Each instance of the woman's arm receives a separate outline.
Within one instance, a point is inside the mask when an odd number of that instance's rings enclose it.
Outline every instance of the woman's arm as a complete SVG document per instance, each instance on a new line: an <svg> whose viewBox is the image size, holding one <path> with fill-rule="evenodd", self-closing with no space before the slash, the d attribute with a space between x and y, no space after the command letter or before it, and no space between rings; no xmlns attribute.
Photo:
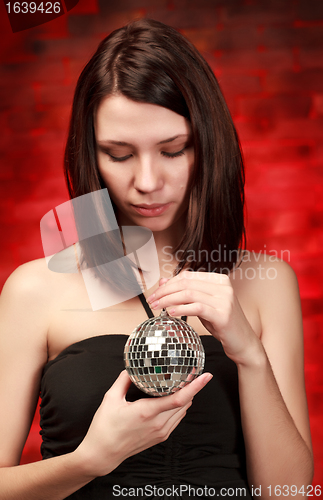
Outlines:
<svg viewBox="0 0 323 500"><path fill-rule="evenodd" d="M157 399L143 399L129 404L124 397L131 383L126 371L123 371L111 388L106 394L94 417L86 437L75 451L64 455L29 464L13 466L8 465L0 467L0 500L7 500L58 500L62 500L95 478L110 473L123 461L130 456L140 452L156 444L166 440L185 415L192 402L194 395L205 386L208 381L212 378L210 374L203 374L182 390L170 396ZM5 462L9 463L3 452L2 454Z"/></svg>
<svg viewBox="0 0 323 500"><path fill-rule="evenodd" d="M80 464L75 459L73 454L30 464L19 466L20 456L30 427L37 403L42 369L47 361L47 332L51 302L49 286L40 261L21 266L11 275L4 287L0 301L0 469L0 499L45 499L59 499L63 498L90 481L92 477L82 476Z"/></svg>
<svg viewBox="0 0 323 500"><path fill-rule="evenodd" d="M139 400L133 403L127 403L125 396L131 382L125 371L121 373L116 382L106 394L94 417L86 437L74 452L64 455L25 465L18 465L23 447L28 434L37 402L41 375L43 367L47 361L47 333L51 304L51 298L55 292L55 284L48 274L40 269L41 263L31 263L18 269L9 279L4 288L0 303L0 500L61 500L74 492L96 477L110 472L126 458L166 439L184 416L194 396L212 377L208 374L201 376L181 391L169 397Z"/></svg>
<svg viewBox="0 0 323 500"><path fill-rule="evenodd" d="M261 344L246 360L238 364L240 400L243 429L246 447L249 483L257 487L262 486L262 498L268 498L275 495L275 487L280 485L282 493L299 498L310 492L307 487L311 484L313 473L313 459L304 380L303 337L301 311L297 280L292 268L284 262L277 262L274 266L277 273L275 279L255 282L255 292L259 298L259 310L262 326ZM296 486L300 494L295 496Z"/></svg>
<svg viewBox="0 0 323 500"><path fill-rule="evenodd" d="M263 329L261 340L254 333L241 308L229 279L222 275L203 273L182 273L159 288L150 301L154 307L168 307L168 311L175 316L186 315L197 315L204 325L222 344L227 355L237 364L239 377L239 390L243 430L246 447L248 475L250 486L261 487L261 498L269 498L275 495L275 485L288 486L284 491L296 498L304 497L302 493L295 495L295 488L291 491L290 487L294 485L305 490L311 482L313 473L313 464L307 407L304 383L302 324L297 281L291 268L283 261L269 264L277 270L277 276L274 280L255 278L253 283L248 282L248 293L252 292L251 298L258 307ZM261 262L264 267L268 264Z"/></svg>

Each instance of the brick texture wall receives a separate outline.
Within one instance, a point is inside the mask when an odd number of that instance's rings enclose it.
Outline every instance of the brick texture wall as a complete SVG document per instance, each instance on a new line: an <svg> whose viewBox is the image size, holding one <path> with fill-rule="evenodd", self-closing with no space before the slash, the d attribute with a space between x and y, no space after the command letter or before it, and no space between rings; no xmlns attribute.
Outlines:
<svg viewBox="0 0 323 500"><path fill-rule="evenodd" d="M68 198L62 174L62 158L73 91L78 74L102 38L112 30L137 17L151 17L171 25L187 36L205 56L219 80L239 132L246 159L247 231L249 249L274 254L288 260L296 272L299 280L304 318L306 381L316 466L314 484L323 483L323 434L322 425L323 403L322 337L323 315L322 309L323 281L322 261L323 225L323 1L317 0L80 0L78 5L66 15L41 26L13 34L2 2L0 6L1 55L0 80L1 135L0 202L1 213L0 278L1 284L17 266L29 260L42 257L39 222L45 213ZM40 434L36 417L23 454L23 463L39 459Z"/></svg>

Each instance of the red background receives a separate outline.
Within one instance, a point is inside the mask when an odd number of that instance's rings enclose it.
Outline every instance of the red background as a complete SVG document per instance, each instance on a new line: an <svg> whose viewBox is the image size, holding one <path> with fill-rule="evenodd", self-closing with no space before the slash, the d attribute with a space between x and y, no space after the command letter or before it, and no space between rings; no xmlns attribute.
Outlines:
<svg viewBox="0 0 323 500"><path fill-rule="evenodd" d="M0 7L1 55L0 79L1 134L0 138L1 160L1 215L0 275L1 285L17 266L29 260L42 257L39 222L45 213L68 198L62 174L62 158L73 91L78 74L102 38L112 30L137 17L146 16L162 21L178 29L192 41L207 59L219 80L241 138L246 160L247 232L249 250L272 251L290 262L298 276L304 316L306 381L316 467L314 484L323 483L323 439L322 306L323 182L323 2L319 0L104 0L80 0L79 4L67 14L41 26L13 34L2 2ZM23 454L23 462L39 460L38 416L33 426Z"/></svg>

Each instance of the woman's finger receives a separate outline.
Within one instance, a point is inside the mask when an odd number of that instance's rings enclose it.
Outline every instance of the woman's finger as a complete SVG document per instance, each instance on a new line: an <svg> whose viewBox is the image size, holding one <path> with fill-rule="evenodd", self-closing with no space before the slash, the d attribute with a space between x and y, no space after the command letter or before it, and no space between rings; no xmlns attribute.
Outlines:
<svg viewBox="0 0 323 500"><path fill-rule="evenodd" d="M180 422L185 416L187 411L190 407L192 405L192 401L189 402L189 403L179 409L173 410L168 411L170 412L163 412L160 416L163 420L163 427L164 433L167 435L165 436L167 440L167 438L173 430L177 427Z"/></svg>
<svg viewBox="0 0 323 500"><path fill-rule="evenodd" d="M132 383L130 378L126 370L123 370L110 388L108 392L110 397L121 399L125 399L127 392L129 389Z"/></svg>
<svg viewBox="0 0 323 500"><path fill-rule="evenodd" d="M159 286L161 286L167 283L168 280L169 282L169 279L167 278L161 278L159 281Z"/></svg>
<svg viewBox="0 0 323 500"><path fill-rule="evenodd" d="M166 295L182 290L197 290L202 291L210 295L219 295L223 293L223 287L231 288L231 283L229 279L222 279L220 280L216 278L212 280L205 277L203 279L201 278L194 279L193 277L188 278L183 276L181 279L176 279L177 277L173 278L166 283L158 288L154 293L147 298L147 303L152 304L158 300ZM203 272L198 274L204 274Z"/></svg>
<svg viewBox="0 0 323 500"><path fill-rule="evenodd" d="M230 282L230 279L228 275L222 273L194 271L183 270L177 275L169 279L169 281L175 281L183 279L194 279L204 281L209 281L213 283L222 284L226 284Z"/></svg>
<svg viewBox="0 0 323 500"><path fill-rule="evenodd" d="M150 305L152 309L174 307L178 305L185 305L197 303L208 305L216 310L223 305L223 301L230 300L232 295L230 290L215 291L215 294L211 294L207 292L203 291L198 291L194 289L186 289L174 293L170 293L151 303Z"/></svg>
<svg viewBox="0 0 323 500"><path fill-rule="evenodd" d="M152 409L155 414L172 410L180 409L191 402L195 395L212 379L213 375L210 373L204 373L183 388L179 390L175 393L171 395L159 398L155 400L155 404Z"/></svg>

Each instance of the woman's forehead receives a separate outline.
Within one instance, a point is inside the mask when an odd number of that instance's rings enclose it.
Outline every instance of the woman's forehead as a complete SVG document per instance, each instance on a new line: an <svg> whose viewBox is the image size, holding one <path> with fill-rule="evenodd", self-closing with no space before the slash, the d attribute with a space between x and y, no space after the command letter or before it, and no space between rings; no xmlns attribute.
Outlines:
<svg viewBox="0 0 323 500"><path fill-rule="evenodd" d="M107 97L102 100L96 112L95 119L95 125L96 139L100 141L121 141L130 143L135 140L140 140L143 133L145 138L157 143L173 138L178 141L191 133L190 122L182 116L164 107L153 104L133 101L120 94Z"/></svg>

